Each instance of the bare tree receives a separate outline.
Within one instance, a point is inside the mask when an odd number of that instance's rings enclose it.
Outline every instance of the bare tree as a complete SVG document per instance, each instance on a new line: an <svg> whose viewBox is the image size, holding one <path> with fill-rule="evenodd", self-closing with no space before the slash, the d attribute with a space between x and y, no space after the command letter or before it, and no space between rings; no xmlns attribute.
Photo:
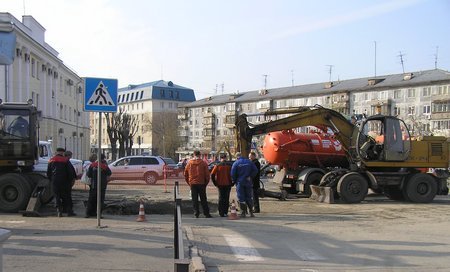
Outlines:
<svg viewBox="0 0 450 272"><path fill-rule="evenodd" d="M175 151L180 145L180 140L177 133L178 127L177 116L177 112L166 112L162 113L157 113L149 114L144 117L143 129L145 133L151 131L152 135L152 147L154 155L160 155L164 157L175 157Z"/></svg>
<svg viewBox="0 0 450 272"><path fill-rule="evenodd" d="M105 117L107 125L107 132L110 142L111 146L112 160L116 160L117 156L117 142L119 139L119 129L122 125L122 117L124 113L123 109L119 107L119 111L116 113L105 113Z"/></svg>
<svg viewBox="0 0 450 272"><path fill-rule="evenodd" d="M122 125L118 128L119 144L119 156L122 157L126 155L131 155L131 153L133 142L133 138L137 132L138 128L139 122L135 116L128 114L125 111L122 115Z"/></svg>

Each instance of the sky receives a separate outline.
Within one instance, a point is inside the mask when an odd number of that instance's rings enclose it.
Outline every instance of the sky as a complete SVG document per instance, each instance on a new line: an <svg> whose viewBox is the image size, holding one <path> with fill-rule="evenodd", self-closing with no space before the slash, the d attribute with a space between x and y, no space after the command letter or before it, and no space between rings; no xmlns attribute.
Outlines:
<svg viewBox="0 0 450 272"><path fill-rule="evenodd" d="M0 11L12 13L19 21L24 14L33 16L46 30L45 38L47 43L59 52L60 59L81 77L117 78L120 87L163 79L195 90L196 98L199 99L217 94L241 92L322 82L390 74L427 70L436 68L450 70L450 1L446 0L319 0L315 1L297 0L190 0L31 0L0 0Z"/></svg>

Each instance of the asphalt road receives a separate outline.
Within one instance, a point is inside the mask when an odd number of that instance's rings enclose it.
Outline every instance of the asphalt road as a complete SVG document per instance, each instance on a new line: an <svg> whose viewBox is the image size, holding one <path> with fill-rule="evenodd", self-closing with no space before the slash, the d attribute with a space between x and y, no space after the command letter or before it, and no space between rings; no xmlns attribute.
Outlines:
<svg viewBox="0 0 450 272"><path fill-rule="evenodd" d="M449 196L440 196L431 204L415 204L390 201L384 197L371 195L360 204L329 204L319 203L303 198L285 201L267 198L261 199L262 212L255 218L232 220L217 217L217 193L214 187L208 185L209 200L214 219L193 218L189 198L189 188L180 180L184 207L183 224L185 235L185 256L198 254L209 271L450 271L450 237L448 233L450 218L448 211L450 200ZM74 198L76 211L79 215L73 218L57 218L51 205L41 210L45 217L37 218L23 217L16 214L0 214L0 228L10 229L13 233L4 246L3 266L5 272L14 271L173 271L173 181L167 180L167 185L140 185L110 184L106 198L112 206L124 199L146 199L146 223L136 223L138 209L131 215L119 215L112 208L101 222L107 228L98 228L96 219L83 219L83 201L87 196L83 185L77 184L74 188Z"/></svg>

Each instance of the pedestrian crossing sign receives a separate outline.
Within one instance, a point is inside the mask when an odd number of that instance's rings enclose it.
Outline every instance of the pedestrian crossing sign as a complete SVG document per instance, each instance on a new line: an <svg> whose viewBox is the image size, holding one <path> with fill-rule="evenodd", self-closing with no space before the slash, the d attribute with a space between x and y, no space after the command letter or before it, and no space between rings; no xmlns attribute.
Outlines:
<svg viewBox="0 0 450 272"><path fill-rule="evenodd" d="M117 112L117 103L118 79L92 78L85 78L85 84L84 107L84 111L101 112Z"/></svg>

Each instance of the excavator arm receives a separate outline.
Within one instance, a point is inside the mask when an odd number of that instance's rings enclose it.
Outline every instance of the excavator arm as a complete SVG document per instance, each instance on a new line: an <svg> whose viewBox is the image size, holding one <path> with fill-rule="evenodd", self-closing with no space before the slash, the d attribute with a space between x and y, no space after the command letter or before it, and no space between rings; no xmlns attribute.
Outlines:
<svg viewBox="0 0 450 272"><path fill-rule="evenodd" d="M236 123L236 133L238 148L244 157L248 156L251 148L251 142L253 136L271 132L306 126L317 126L317 125L329 127L333 130L337 138L345 149L348 150L351 144L351 139L355 126L351 123L340 113L330 109L316 106L317 107L301 107L296 110L297 113L288 117L250 127L245 114L238 116Z"/></svg>

